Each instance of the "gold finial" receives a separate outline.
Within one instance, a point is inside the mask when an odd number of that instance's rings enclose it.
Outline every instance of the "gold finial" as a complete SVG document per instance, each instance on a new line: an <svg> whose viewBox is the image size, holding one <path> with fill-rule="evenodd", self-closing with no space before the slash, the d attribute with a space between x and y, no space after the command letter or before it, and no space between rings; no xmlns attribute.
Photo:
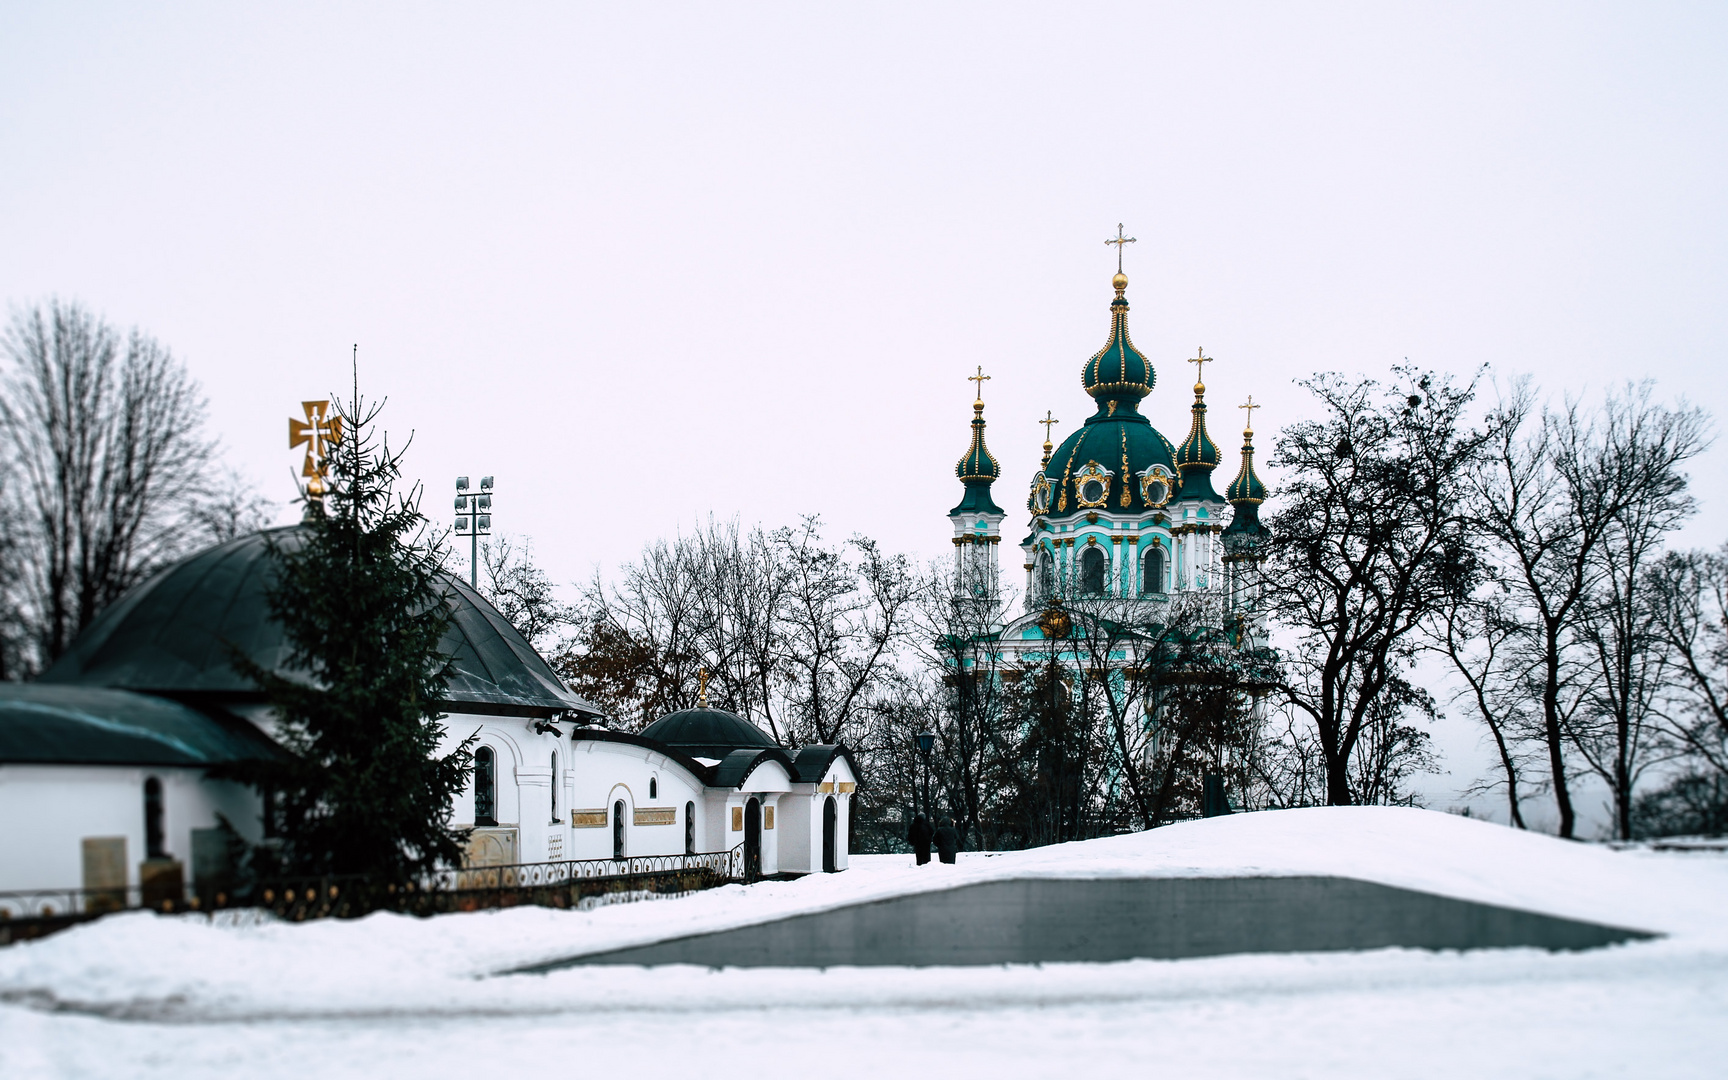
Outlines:
<svg viewBox="0 0 1728 1080"><path fill-rule="evenodd" d="M1118 292L1124 291L1128 280L1123 272L1123 246L1127 243L1137 242L1136 238L1126 237L1122 223L1118 223L1118 237L1104 241L1108 245L1114 245L1118 247L1118 271L1112 283Z"/></svg>
<svg viewBox="0 0 1728 1080"><path fill-rule="evenodd" d="M307 447L301 476L307 478L307 493L315 498L323 495L328 474L328 457L331 449L340 442L342 434L342 421L340 415L329 415L329 400L302 402L305 420L289 418L289 448L293 449L303 445Z"/></svg>
<svg viewBox="0 0 1728 1080"><path fill-rule="evenodd" d="M1252 410L1260 408L1263 406L1254 403L1250 394L1246 403L1237 407L1246 410L1246 417L1244 435L1245 440L1251 439L1253 434L1252 423Z"/></svg>
<svg viewBox="0 0 1728 1080"><path fill-rule="evenodd" d="M1213 358L1205 357L1203 347L1197 347L1197 357L1188 358L1187 362L1193 363L1197 365L1196 383L1194 389L1197 396L1203 395L1205 388L1203 381L1203 367L1205 363L1213 362Z"/></svg>
<svg viewBox="0 0 1728 1080"><path fill-rule="evenodd" d="M1059 419L1053 418L1053 411L1047 409L1047 417L1036 422L1046 426L1045 450L1051 449L1051 427L1060 423Z"/></svg>
<svg viewBox="0 0 1728 1080"><path fill-rule="evenodd" d="M989 381L992 377L984 374L980 364L976 370L976 374L972 376L968 376L966 380L975 382L977 385L977 393L975 405L981 410L982 402L982 381Z"/></svg>
<svg viewBox="0 0 1728 1080"><path fill-rule="evenodd" d="M705 666L699 669L699 707L707 707L708 703L707 687L708 679L708 674Z"/></svg>

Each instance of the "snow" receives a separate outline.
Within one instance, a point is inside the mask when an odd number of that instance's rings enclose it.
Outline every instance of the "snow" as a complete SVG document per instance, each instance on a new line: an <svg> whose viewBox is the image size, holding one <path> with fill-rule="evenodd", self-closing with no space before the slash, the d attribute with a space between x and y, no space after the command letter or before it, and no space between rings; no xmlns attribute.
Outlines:
<svg viewBox="0 0 1728 1080"><path fill-rule="evenodd" d="M1340 808L1240 815L1028 852L963 856L959 865L915 867L908 856L855 856L847 872L571 913L531 908L417 919L380 913L361 920L287 924L234 913L214 919L129 913L0 951L0 1076L453 1076L510 1069L730 1076L810 1069L837 1076L936 1075L1049 1076L1074 1070L1228 1076L1717 1076L1728 1047L1728 861L1714 852L1614 851L1414 809ZM537 975L498 975L517 965L927 889L1014 877L1210 876L1325 873L1658 932L1661 939L1568 955L1519 950L1443 954L1403 950L1032 966L802 970L588 967Z"/></svg>

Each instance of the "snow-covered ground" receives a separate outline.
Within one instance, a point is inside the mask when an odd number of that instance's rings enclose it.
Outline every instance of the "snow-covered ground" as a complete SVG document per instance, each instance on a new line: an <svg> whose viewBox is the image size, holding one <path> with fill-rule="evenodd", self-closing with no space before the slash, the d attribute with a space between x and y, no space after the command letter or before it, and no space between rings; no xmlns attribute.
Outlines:
<svg viewBox="0 0 1728 1080"><path fill-rule="evenodd" d="M1721 1076L1728 1072L1728 861L1718 854L1615 852L1424 811L1360 808L1251 814L1180 825L1144 834L917 868L905 856L856 857L849 872L576 913L525 908L423 920L388 915L300 924L128 914L0 951L0 1078L67 1077L608 1075L1057 1076L1080 1070L1106 1075L1450 1077ZM586 967L538 975L498 975L521 964L956 883L1019 876L1131 876L1332 874L1664 933L1658 940L1569 955L1517 950L1455 954L1403 950L1037 966L804 970Z"/></svg>

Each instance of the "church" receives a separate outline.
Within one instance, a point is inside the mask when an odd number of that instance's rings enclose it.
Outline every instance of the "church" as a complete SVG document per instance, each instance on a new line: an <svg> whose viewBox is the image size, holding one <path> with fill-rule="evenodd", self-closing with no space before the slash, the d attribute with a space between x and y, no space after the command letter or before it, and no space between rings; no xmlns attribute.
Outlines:
<svg viewBox="0 0 1728 1080"><path fill-rule="evenodd" d="M104 610L36 684L0 684L0 816L29 826L0 835L0 889L131 889L178 903L226 874L227 848L218 815L252 841L260 839L262 802L254 790L206 775L213 765L281 753L272 739L273 717L262 696L229 662L231 646L265 668L286 674L287 643L265 602L270 542L296 543L296 526L232 539L167 567ZM474 769L454 808L454 825L471 829L468 865L499 865L739 852L746 877L840 871L847 867L850 805L859 777L851 752L843 745L785 748L737 715L704 704L660 718L638 734L608 729L599 709L573 693L506 618L464 581L445 576L451 620L441 648L452 660L442 754L473 735Z"/></svg>
<svg viewBox="0 0 1728 1080"><path fill-rule="evenodd" d="M1255 472L1252 425L1245 425L1239 470L1220 496L1212 481L1222 455L1208 432L1204 366L1212 361L1199 349L1187 436L1173 445L1139 409L1156 385L1155 369L1129 337L1128 279L1118 264L1106 343L1081 366L1081 385L1092 400L1092 414L1056 447L1049 439L1050 427L1060 422L1048 411L1042 457L1025 502L1031 530L1018 544L1025 573L1022 610L1014 615L1007 610L999 554L1006 514L992 498L1002 467L986 447L982 371L971 377L980 387L973 405L970 446L955 468L964 496L949 514L955 553L952 573L957 604L975 612L972 634L988 640L993 660L1006 665L1064 650L1054 641L1068 636L1078 606L1130 614L1136 622L1157 622L1179 596L1201 604L1209 622L1251 645L1266 644L1250 568L1268 532L1258 516L1268 491ZM1250 419L1255 406L1250 398L1243 407Z"/></svg>

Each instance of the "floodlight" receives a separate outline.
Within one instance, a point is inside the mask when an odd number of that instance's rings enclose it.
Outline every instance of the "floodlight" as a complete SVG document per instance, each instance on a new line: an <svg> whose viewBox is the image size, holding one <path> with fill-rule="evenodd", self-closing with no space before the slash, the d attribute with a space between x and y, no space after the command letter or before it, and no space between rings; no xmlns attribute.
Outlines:
<svg viewBox="0 0 1728 1080"><path fill-rule="evenodd" d="M490 519L489 515L481 515L479 518L478 528L483 529L489 529L490 525Z"/></svg>
<svg viewBox="0 0 1728 1080"><path fill-rule="evenodd" d="M483 511L491 509L492 501L490 494L482 494L477 497L477 508Z"/></svg>
<svg viewBox="0 0 1728 1080"><path fill-rule="evenodd" d="M468 520L465 516L457 519L455 525L455 531L459 533L466 533L468 530Z"/></svg>
<svg viewBox="0 0 1728 1080"><path fill-rule="evenodd" d="M490 476L481 477L480 486L482 490L489 490L493 488L494 484L494 477Z"/></svg>
<svg viewBox="0 0 1728 1080"><path fill-rule="evenodd" d="M456 490L461 491L466 491L469 486L469 478L466 476L460 476L456 478Z"/></svg>
<svg viewBox="0 0 1728 1080"><path fill-rule="evenodd" d="M456 511L461 512L467 510L468 497L464 496L457 496L454 501L454 507Z"/></svg>

